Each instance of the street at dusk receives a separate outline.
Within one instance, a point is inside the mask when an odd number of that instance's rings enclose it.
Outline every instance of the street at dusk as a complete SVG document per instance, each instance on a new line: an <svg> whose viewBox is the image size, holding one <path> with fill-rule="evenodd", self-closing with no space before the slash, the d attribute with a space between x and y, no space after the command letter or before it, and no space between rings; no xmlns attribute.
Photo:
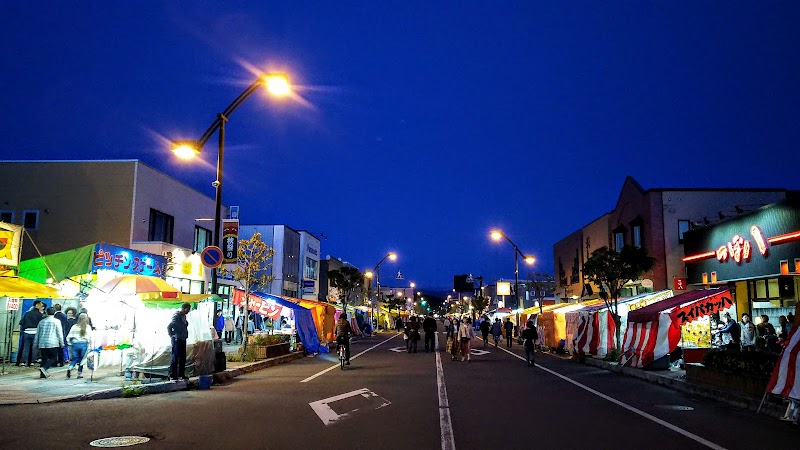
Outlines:
<svg viewBox="0 0 800 450"><path fill-rule="evenodd" d="M43 2L6 4L0 22L5 68L0 73L3 149L0 158L0 424L0 448L371 449L745 449L800 448L800 82L800 2L746 0L737 2L517 1L194 2Z"/></svg>

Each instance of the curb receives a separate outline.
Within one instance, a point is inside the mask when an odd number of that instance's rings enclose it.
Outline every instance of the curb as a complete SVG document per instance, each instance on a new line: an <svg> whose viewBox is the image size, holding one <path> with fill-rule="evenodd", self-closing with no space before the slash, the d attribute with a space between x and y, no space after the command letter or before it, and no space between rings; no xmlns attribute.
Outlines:
<svg viewBox="0 0 800 450"><path fill-rule="evenodd" d="M756 412L762 399L698 383L690 382L684 380L660 376L656 373L647 371L637 368L627 367L601 360L587 357L584 364L596 367L613 372L647 381L654 384L658 384L688 394L716 400L731 406ZM783 417L786 407L769 402L765 401L760 413L773 417L778 418Z"/></svg>
<svg viewBox="0 0 800 450"><path fill-rule="evenodd" d="M294 352L290 354L251 363L241 367L211 374L213 378L213 384L222 384L242 375L305 357L304 352ZM138 391L136 395L130 397L137 397L145 395L166 393L199 388L199 378L195 377L187 381L170 381L141 385L134 385ZM119 398L123 398L124 387L96 391L79 395L62 397L39 403L56 403Z"/></svg>

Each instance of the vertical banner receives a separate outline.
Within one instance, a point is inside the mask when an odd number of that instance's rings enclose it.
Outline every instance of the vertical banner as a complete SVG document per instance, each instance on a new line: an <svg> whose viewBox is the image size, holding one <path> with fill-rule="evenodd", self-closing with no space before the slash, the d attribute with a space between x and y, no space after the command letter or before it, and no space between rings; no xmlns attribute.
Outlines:
<svg viewBox="0 0 800 450"><path fill-rule="evenodd" d="M222 247L223 255L223 264L236 264L238 259L238 243L239 223L238 219L236 220L229 219L223 221Z"/></svg>
<svg viewBox="0 0 800 450"><path fill-rule="evenodd" d="M22 236L22 227L18 225L8 224L10 223L0 222L0 266L15 267L19 265L20 248Z"/></svg>

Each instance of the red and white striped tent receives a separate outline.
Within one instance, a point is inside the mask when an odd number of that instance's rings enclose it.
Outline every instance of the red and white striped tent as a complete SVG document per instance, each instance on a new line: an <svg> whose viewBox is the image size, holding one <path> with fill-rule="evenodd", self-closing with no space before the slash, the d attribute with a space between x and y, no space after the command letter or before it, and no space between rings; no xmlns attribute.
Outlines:
<svg viewBox="0 0 800 450"><path fill-rule="evenodd" d="M576 352L604 357L610 351L616 349L616 325L613 320L613 316L604 303L580 310L566 313L568 325L574 319L576 323L576 329L573 335L572 349ZM618 310L621 320L621 329L625 330L627 319L630 309L643 307L656 302L673 296L673 292L669 290L650 292L618 300Z"/></svg>
<svg viewBox="0 0 800 450"><path fill-rule="evenodd" d="M660 301L629 313L628 324L622 346L620 360L621 365L637 367L644 367L669 354L677 347L681 337L681 326L698 318L719 312L733 305L729 289L708 289L691 291Z"/></svg>
<svg viewBox="0 0 800 450"><path fill-rule="evenodd" d="M800 353L800 332L798 332L798 326L794 324L787 339L787 343L775 367L772 375L767 387L767 392L784 397L800 400L800 362L798 359L798 353Z"/></svg>
<svg viewBox="0 0 800 450"><path fill-rule="evenodd" d="M573 339L575 351L584 354L596 355L603 357L611 350L615 348L616 325L614 321L611 313L604 305L590 309L577 312L579 317L577 331Z"/></svg>

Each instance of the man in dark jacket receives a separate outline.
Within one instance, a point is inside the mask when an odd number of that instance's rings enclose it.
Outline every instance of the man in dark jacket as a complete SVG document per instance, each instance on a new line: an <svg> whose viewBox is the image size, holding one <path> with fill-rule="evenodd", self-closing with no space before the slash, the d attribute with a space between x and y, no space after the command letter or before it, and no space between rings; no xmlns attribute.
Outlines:
<svg viewBox="0 0 800 450"><path fill-rule="evenodd" d="M188 377L185 375L186 353L186 342L188 338L188 321L186 317L192 307L189 303L184 303L179 311L174 314L167 328L168 333L171 338L172 348L170 361L169 378L176 381L180 378L188 381Z"/></svg>
<svg viewBox="0 0 800 450"><path fill-rule="evenodd" d="M483 342L484 340L483 346L485 349L488 345L488 337L490 332L491 326L488 317L484 317L481 321L479 328L482 334Z"/></svg>
<svg viewBox="0 0 800 450"><path fill-rule="evenodd" d="M426 353L430 351L432 352L435 351L435 334L437 331L438 327L434 318L429 313L423 321L423 330L425 333L425 349Z"/></svg>
<svg viewBox="0 0 800 450"><path fill-rule="evenodd" d="M43 302L39 300L35 300L32 308L25 313L20 321L21 344L18 351L18 356L16 366L19 366L22 361L27 350L27 362L22 364L32 367L35 354L33 352L34 342L38 325L42 319L45 306Z"/></svg>
<svg viewBox="0 0 800 450"><path fill-rule="evenodd" d="M511 348L512 346L513 335L514 325L511 321L510 318L507 318L505 323L504 324L504 329L506 333L506 338L507 348Z"/></svg>
<svg viewBox="0 0 800 450"><path fill-rule="evenodd" d="M54 316L61 324L64 338L64 342L66 342L66 338L68 322L66 314L63 313L61 304L57 303L53 305L53 306L56 311ZM69 360L69 355L65 353L66 346L65 346L58 350L57 360L57 364L59 367L63 367L65 360Z"/></svg>

